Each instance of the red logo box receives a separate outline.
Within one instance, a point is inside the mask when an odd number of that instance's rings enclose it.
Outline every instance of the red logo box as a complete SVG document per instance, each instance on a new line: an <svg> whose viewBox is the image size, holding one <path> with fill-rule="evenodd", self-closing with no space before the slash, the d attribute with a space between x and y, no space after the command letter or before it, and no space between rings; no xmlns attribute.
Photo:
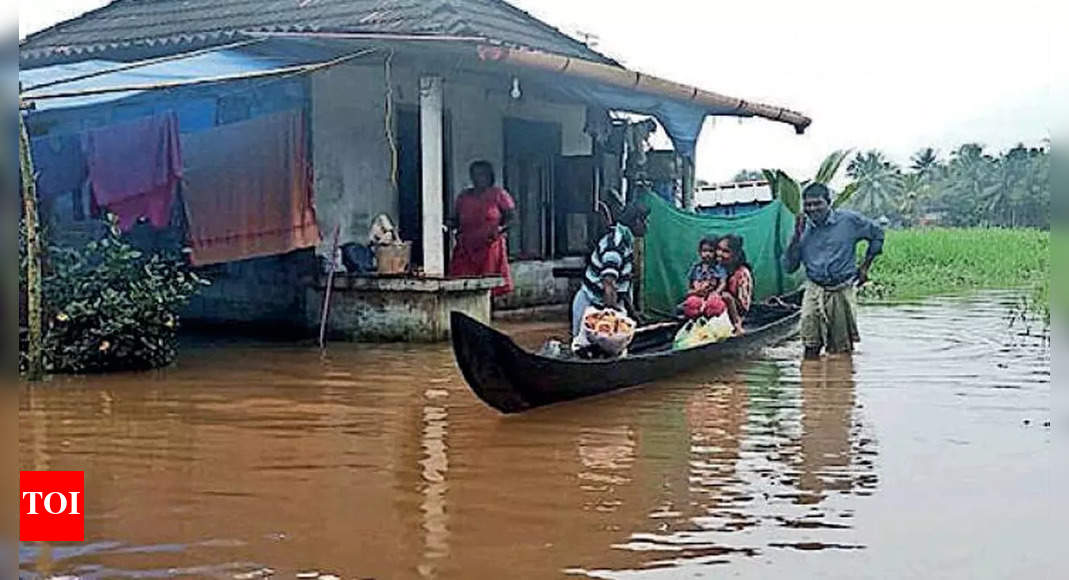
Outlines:
<svg viewBox="0 0 1069 580"><path fill-rule="evenodd" d="M84 471L20 471L20 541L84 541Z"/></svg>

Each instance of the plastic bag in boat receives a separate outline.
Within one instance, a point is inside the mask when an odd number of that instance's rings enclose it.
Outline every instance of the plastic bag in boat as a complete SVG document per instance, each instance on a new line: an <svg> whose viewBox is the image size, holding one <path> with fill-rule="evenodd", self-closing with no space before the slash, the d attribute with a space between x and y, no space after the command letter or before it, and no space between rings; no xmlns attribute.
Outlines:
<svg viewBox="0 0 1069 580"><path fill-rule="evenodd" d="M711 318L702 317L694 320L688 321L677 333L674 340L674 349L685 349L723 341L733 336L733 326L726 312L719 316Z"/></svg>
<svg viewBox="0 0 1069 580"><path fill-rule="evenodd" d="M602 355L606 357L617 357L626 355L626 349L633 339L636 326L635 321L622 312L614 309L601 309L594 307L588 307L584 313L580 333L573 339L572 348L573 352L590 351L592 346Z"/></svg>

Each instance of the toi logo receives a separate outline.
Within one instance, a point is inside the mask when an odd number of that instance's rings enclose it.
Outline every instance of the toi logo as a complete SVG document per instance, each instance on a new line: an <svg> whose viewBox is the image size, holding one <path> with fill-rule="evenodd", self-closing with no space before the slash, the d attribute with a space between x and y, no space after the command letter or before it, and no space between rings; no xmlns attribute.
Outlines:
<svg viewBox="0 0 1069 580"><path fill-rule="evenodd" d="M20 471L20 541L84 541L84 471Z"/></svg>

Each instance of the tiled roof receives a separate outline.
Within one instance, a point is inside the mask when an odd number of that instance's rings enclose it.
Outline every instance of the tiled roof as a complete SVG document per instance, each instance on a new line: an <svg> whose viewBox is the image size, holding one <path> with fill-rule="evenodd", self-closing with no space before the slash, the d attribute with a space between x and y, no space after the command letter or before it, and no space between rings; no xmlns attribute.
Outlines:
<svg viewBox="0 0 1069 580"><path fill-rule="evenodd" d="M192 48L232 42L242 32L311 32L415 34L482 37L507 44L612 64L611 60L549 25L502 0L116 0L106 6L29 36L20 45L20 57L24 66L100 58L118 60L147 53L155 55L183 52Z"/></svg>

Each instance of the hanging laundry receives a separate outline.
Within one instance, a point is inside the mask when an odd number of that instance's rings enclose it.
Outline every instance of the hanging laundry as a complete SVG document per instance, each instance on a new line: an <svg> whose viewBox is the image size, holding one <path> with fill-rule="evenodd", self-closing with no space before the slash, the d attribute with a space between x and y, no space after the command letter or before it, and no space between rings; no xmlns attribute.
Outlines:
<svg viewBox="0 0 1069 580"><path fill-rule="evenodd" d="M38 137L31 140L31 150L35 172L37 176L37 193L43 199L55 197L80 190L87 176L86 160L83 153L81 135L75 134L61 134Z"/></svg>
<svg viewBox="0 0 1069 580"><path fill-rule="evenodd" d="M612 129L612 121L608 110L602 107L588 106L586 112L584 132L600 145L607 143L611 135Z"/></svg>
<svg viewBox="0 0 1069 580"><path fill-rule="evenodd" d="M185 205L193 264L202 265L284 253L317 245L320 238L312 201L303 114L285 111L182 136L185 159L185 179L182 198Z"/></svg>
<svg viewBox="0 0 1069 580"><path fill-rule="evenodd" d="M182 176L182 161L177 116L171 113L144 118L137 121L107 126L88 132L85 137L85 150L88 167L88 174L96 204L115 214L123 231L131 229L138 219L143 217L159 229L168 225L176 187Z"/></svg>

